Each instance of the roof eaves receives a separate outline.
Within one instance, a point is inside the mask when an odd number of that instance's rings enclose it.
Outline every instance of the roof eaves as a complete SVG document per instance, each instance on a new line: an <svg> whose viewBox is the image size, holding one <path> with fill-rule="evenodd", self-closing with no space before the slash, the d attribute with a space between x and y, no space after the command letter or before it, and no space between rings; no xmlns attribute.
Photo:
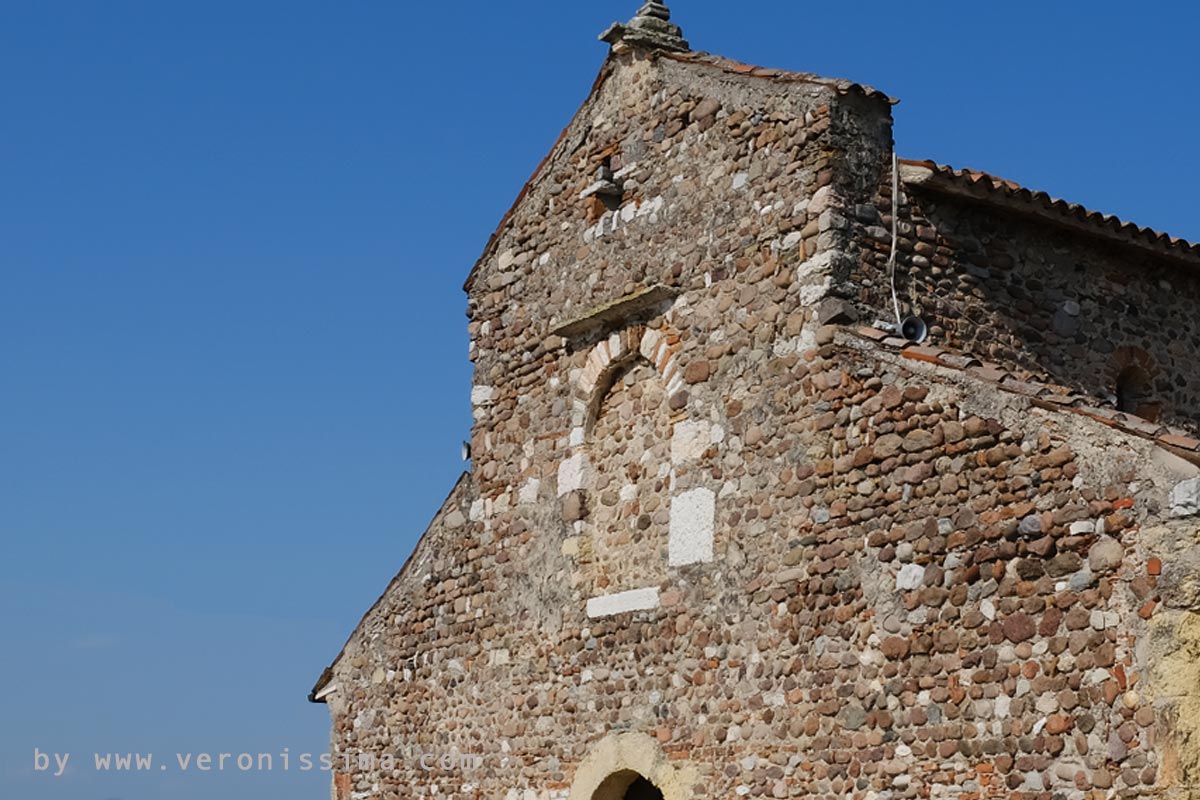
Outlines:
<svg viewBox="0 0 1200 800"><path fill-rule="evenodd" d="M1098 398L1075 391L1067 387L1041 382L1029 375L964 354L937 347L915 344L870 327L860 327L856 329L844 328L847 333L874 348L892 352L903 358L957 371L973 380L980 381L1005 392L1025 396L1032 404L1045 409L1083 416L1125 433L1148 441L1194 464L1200 465L1200 441L1188 431L1153 422L1100 405Z"/></svg>
<svg viewBox="0 0 1200 800"><path fill-rule="evenodd" d="M957 169L928 160L899 159L901 179L908 185L1005 209L1013 213L1035 218L1076 232L1117 242L1194 267L1200 266L1200 245L1153 229L1125 221L1113 215L1092 211L1081 205L1054 198L1045 192L1028 189L1016 183L977 170Z"/></svg>

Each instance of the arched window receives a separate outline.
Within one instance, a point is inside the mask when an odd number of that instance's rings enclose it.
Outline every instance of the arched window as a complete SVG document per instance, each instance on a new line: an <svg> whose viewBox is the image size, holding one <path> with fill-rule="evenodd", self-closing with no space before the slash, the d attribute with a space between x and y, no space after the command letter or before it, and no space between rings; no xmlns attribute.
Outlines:
<svg viewBox="0 0 1200 800"><path fill-rule="evenodd" d="M1117 407L1119 411L1135 415L1151 421L1157 421L1160 413L1160 405L1153 400L1150 376L1139 366L1127 366L1118 374L1116 389Z"/></svg>

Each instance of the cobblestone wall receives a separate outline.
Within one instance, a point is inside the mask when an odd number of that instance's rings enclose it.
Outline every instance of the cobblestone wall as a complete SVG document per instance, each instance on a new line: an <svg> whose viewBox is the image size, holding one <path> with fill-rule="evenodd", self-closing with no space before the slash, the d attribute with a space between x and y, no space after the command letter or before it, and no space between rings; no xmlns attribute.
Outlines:
<svg viewBox="0 0 1200 800"><path fill-rule="evenodd" d="M1160 674L1169 656L1183 664L1179 616L1192 614L1186 580L1174 580L1170 606L1160 588L1159 549L1190 558L1191 510L1176 484L1197 475L1195 466L1091 420L1039 408L1024 397L986 390L963 373L903 358L826 322L828 293L857 268L855 238L869 226L856 210L872 201L890 139L888 106L878 98L805 81L788 83L631 53L617 58L501 229L468 283L474 383L473 468L447 500L408 564L348 642L328 679L338 798L413 797L609 800L614 781L640 773L671 799L741 797L1106 797L1195 784L1195 768L1176 743L1193 735L1191 687ZM340 757L394 754L386 768ZM440 756L472 755L443 769Z"/></svg>
<svg viewBox="0 0 1200 800"><path fill-rule="evenodd" d="M1200 373L1195 368L1200 356L1200 278L1193 267L996 209L906 186L902 205L898 288L907 306L926 318L938 343L1002 363L1020 366L1042 376L1115 402L1121 373L1137 376L1143 415L1196 429L1200 426ZM866 251L861 268L852 276L850 293L886 319L892 318L886 268L890 239L890 172L875 203L856 210Z"/></svg>
<svg viewBox="0 0 1200 800"><path fill-rule="evenodd" d="M1139 529L1167 512L1158 485L1177 479L1137 445L1114 441L1114 433L1007 399L971 397L967 387L831 341L803 353L766 359L766 392L732 384L720 403L720 442L672 461L672 472L716 489L713 560L666 570L650 607L589 619L586 604L595 587L578 544L587 524L565 522L551 490L489 515L467 496L435 525L409 573L371 616L339 665L334 744L339 751L463 752L481 756L482 765L459 775L408 769L354 775L353 788L404 797L433 796L433 784L468 797L564 797L575 765L610 731L641 730L698 771L689 796L833 797L868 791L1002 796L1013 790L1073 797L1094 789L1148 790L1164 767L1158 745L1175 704L1145 687L1150 655L1147 620L1156 612L1158 563L1146 554Z"/></svg>

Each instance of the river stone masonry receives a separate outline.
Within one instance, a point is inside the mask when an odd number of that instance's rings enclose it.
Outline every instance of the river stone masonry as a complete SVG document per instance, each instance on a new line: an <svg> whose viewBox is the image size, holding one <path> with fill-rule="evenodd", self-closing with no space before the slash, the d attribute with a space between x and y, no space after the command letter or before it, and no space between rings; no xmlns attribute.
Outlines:
<svg viewBox="0 0 1200 800"><path fill-rule="evenodd" d="M893 174L890 98L859 84L742 65L619 28L594 89L494 234L466 283L473 378L472 470L458 481L406 563L312 690L332 715L333 799L446 797L509 800L1024 798L1038 800L1200 796L1200 450L1195 305L1200 249L1038 202L993 180L912 161ZM888 272L892 224L897 228L899 292L906 312L926 315L930 339L910 344L885 325L893 321ZM646 4L650 30L683 41L658 2ZM893 178L902 203L892 219Z"/></svg>

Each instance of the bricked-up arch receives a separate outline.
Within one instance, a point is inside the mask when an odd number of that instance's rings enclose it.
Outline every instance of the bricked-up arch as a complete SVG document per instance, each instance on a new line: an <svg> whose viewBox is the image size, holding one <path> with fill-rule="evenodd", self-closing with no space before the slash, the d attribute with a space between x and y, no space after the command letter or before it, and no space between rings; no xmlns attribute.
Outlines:
<svg viewBox="0 0 1200 800"><path fill-rule="evenodd" d="M677 337L670 332L638 326L632 326L613 334L594 346L589 353L577 379L572 412L572 425L586 435L591 431L605 396L612 386L617 375L634 360L643 359L657 372L666 389L668 400L682 408L685 404L683 372L677 358Z"/></svg>
<svg viewBox="0 0 1200 800"><path fill-rule="evenodd" d="M596 593L603 594L660 586L667 578L670 512L673 491L671 465L672 418L667 402L667 388L654 369L640 356L620 360L599 400L586 446L589 461L594 465L593 483L587 498L588 515L585 529L589 537L591 562L588 572Z"/></svg>
<svg viewBox="0 0 1200 800"><path fill-rule="evenodd" d="M669 579L671 569L710 562L714 559L715 491L686 478L683 485L676 485L676 467L706 457L712 445L722 440L724 430L710 422L692 419L678 351L680 337L676 331L635 325L609 336L588 351L583 367L574 372L574 397L568 455L559 465L557 488L564 520L572 525L577 536L577 559L585 585L595 593L588 600L588 615L596 617L659 607L659 593Z"/></svg>
<svg viewBox="0 0 1200 800"><path fill-rule="evenodd" d="M575 457L589 465L590 475L579 483L587 491L577 493L573 501L586 518L581 524L581 563L597 598L631 592L654 593L667 581L669 567L711 557L711 547L683 548L672 536L676 523L672 450L676 423L687 416L687 394L677 353L679 336L671 329L632 325L597 343L589 352L577 377L572 439Z"/></svg>

